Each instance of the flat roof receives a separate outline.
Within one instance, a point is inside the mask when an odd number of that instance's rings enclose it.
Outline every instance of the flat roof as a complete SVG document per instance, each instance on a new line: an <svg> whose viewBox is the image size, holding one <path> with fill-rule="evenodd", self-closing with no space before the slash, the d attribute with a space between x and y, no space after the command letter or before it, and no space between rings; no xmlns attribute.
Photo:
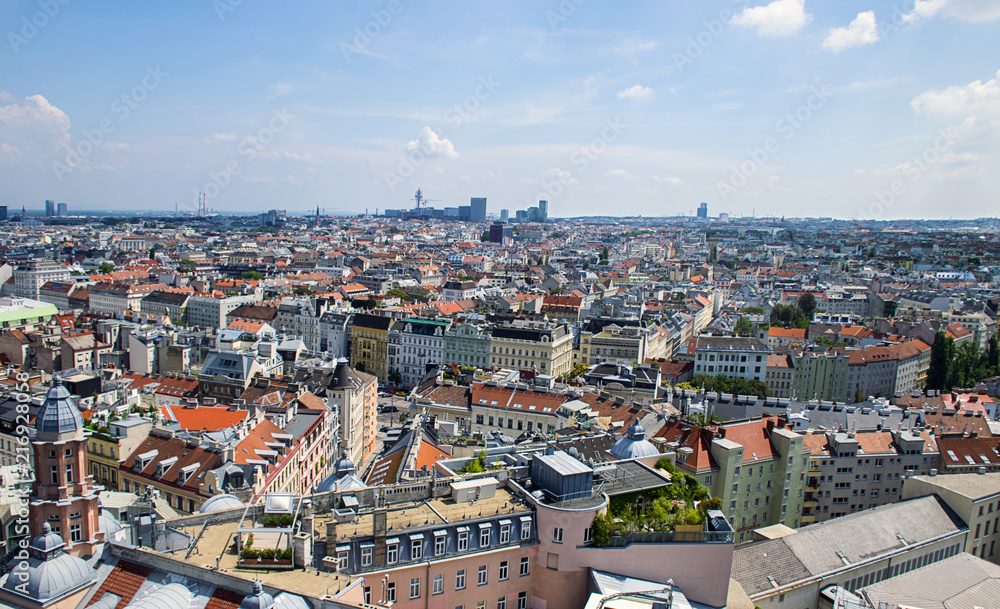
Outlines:
<svg viewBox="0 0 1000 609"><path fill-rule="evenodd" d="M914 478L942 488L947 489L973 499L983 498L1000 494L1000 472L991 472L986 474L970 473L952 474L933 476L926 475L912 476Z"/></svg>

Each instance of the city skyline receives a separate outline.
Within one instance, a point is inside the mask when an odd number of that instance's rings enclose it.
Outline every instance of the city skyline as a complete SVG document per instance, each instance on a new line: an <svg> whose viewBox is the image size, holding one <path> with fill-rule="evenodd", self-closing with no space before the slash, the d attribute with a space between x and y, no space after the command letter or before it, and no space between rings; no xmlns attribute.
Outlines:
<svg viewBox="0 0 1000 609"><path fill-rule="evenodd" d="M0 62L7 77L0 87L0 167L6 177L2 203L13 209L42 207L46 199L68 203L70 209L197 211L197 193L206 192L208 208L228 214L276 209L346 213L409 208L413 191L422 187L437 207L468 205L471 197L487 196L489 216L549 201L549 217L604 215L694 216L700 202L708 202L710 215L859 218L972 218L994 215L1000 74L996 60L1000 7L975 0L919 0L911 7L883 7L853 1L831 5L801 1L640 4L627 13L591 3L476 5L413 5L401 2L306 5L295 13L229 0L109 10L75 3L44 11L38 3L12 2L0 10L8 34Z"/></svg>

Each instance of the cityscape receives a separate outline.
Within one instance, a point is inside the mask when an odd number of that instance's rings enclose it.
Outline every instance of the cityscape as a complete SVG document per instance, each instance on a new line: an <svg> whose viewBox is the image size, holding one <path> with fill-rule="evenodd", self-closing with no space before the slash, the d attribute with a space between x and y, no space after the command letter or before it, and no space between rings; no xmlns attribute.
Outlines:
<svg viewBox="0 0 1000 609"><path fill-rule="evenodd" d="M304 2L299 11L233 0L116 9L65 2L17 2L0 12L8 30L0 110L0 607L40 609L1000 609L1000 221L996 209L999 9L975 0L922 0L893 7L797 0L612 5L506 3Z"/></svg>

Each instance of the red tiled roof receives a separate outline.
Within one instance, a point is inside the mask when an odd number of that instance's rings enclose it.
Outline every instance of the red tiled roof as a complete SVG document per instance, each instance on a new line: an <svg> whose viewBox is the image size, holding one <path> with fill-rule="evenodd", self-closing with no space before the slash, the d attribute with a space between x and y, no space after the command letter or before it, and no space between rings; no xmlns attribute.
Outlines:
<svg viewBox="0 0 1000 609"><path fill-rule="evenodd" d="M100 587L90 600L88 606L94 604L103 596L106 591L121 597L115 609L121 609L131 603L134 596L152 571L150 567L129 562L121 559L108 575Z"/></svg>
<svg viewBox="0 0 1000 609"><path fill-rule="evenodd" d="M182 430L199 431L217 431L237 425L245 421L250 413L245 410L231 410L221 407L206 407L188 408L178 405L161 405L159 408L162 415L169 420L178 422Z"/></svg>

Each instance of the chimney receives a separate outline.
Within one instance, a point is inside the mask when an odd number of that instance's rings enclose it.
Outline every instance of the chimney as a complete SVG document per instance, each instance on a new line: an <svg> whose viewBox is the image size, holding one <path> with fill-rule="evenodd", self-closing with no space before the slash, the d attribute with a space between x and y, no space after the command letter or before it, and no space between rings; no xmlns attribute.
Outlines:
<svg viewBox="0 0 1000 609"><path fill-rule="evenodd" d="M766 423L766 427L768 432L774 431L773 430L775 426L775 420L773 419L768 419Z"/></svg>
<svg viewBox="0 0 1000 609"><path fill-rule="evenodd" d="M986 468L985 466L981 466L980 468L979 466L978 473L980 475L985 475L986 473Z"/></svg>

